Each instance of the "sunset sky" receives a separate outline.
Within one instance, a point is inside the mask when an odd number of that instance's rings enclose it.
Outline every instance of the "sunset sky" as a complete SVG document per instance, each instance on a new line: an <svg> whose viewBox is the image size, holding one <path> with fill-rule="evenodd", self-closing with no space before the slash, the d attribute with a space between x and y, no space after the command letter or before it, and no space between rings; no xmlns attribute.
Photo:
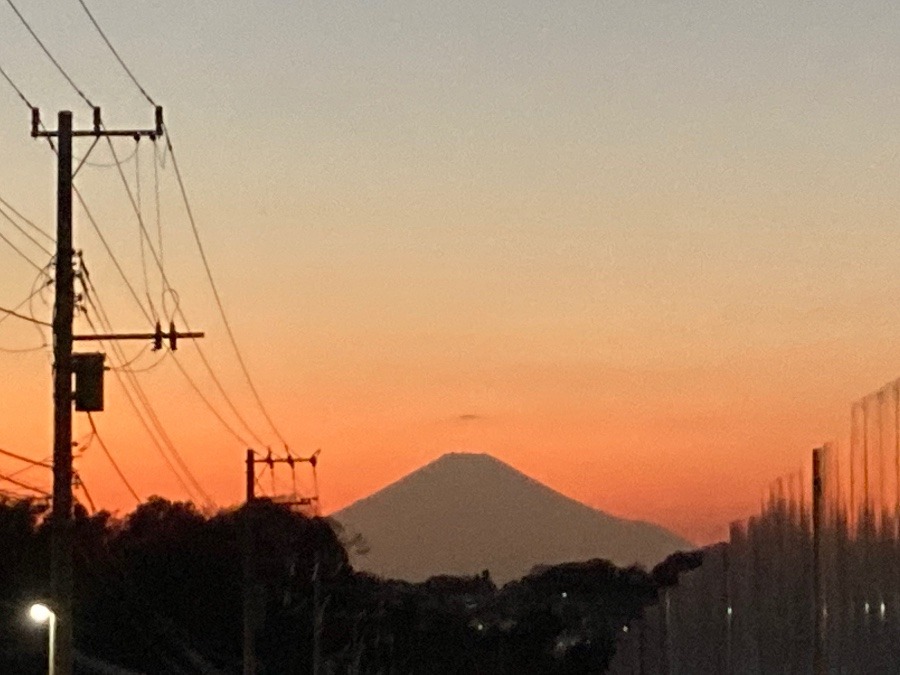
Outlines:
<svg viewBox="0 0 900 675"><path fill-rule="evenodd" d="M724 2L720 0L575 2L214 2L94 0L88 4L143 86L164 108L210 262L239 346L273 421L297 454L321 448L320 485L325 511L336 510L448 451L488 452L573 498L618 515L655 521L700 544L724 535L729 521L752 513L770 480L797 469L814 446L848 434L850 402L900 374L900 248L896 244L900 158L900 9L894 2ZM165 271L226 390L261 441L280 448L241 374L206 280L168 158L159 150ZM123 73L75 1L18 0L23 14L113 128L150 125L153 111ZM187 464L220 505L242 499L244 445L222 429L169 359L138 377ZM50 231L54 225L55 157L29 135L29 111L0 80L0 196ZM0 448L44 459L52 449L49 351L0 354ZM94 415L102 436L141 496L185 497L109 372L105 412ZM84 127L91 115L4 3L0 4L0 63L54 127L56 110L70 108ZM135 288L145 295L137 221L115 168L89 165L76 180ZM117 331L150 329L80 209L75 235ZM134 504L95 442L76 464L98 505L125 512ZM14 307L29 295L37 272L0 240L0 307ZM153 147L145 140L124 169L133 186L140 172L142 211L155 237ZM178 357L227 421L254 447L261 448L224 403L191 344ZM11 318L0 323L0 349L38 348L43 340L37 327ZM0 218L0 230L42 266L49 259ZM159 275L148 261L148 293L161 305ZM33 303L37 318L50 320L50 291ZM34 469L19 478L47 486L50 477ZM108 165L110 151L101 143L90 160ZM119 158L132 156L134 142L117 140ZM132 367L151 367L158 356L143 352ZM76 437L86 437L87 420L76 417ZM0 471L8 474L22 466L3 458Z"/></svg>

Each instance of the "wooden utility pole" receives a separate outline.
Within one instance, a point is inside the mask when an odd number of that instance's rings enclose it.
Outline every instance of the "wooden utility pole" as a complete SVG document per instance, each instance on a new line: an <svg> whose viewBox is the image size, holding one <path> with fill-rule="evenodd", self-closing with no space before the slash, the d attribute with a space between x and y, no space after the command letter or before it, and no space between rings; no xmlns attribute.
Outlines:
<svg viewBox="0 0 900 675"><path fill-rule="evenodd" d="M241 531L242 541L244 589L243 596L243 675L256 675L257 671L255 646L256 638L256 601L255 560L253 552L253 527L250 521L255 495L255 457L253 449L248 449L246 453L246 502L242 516Z"/></svg>
<svg viewBox="0 0 900 675"><path fill-rule="evenodd" d="M254 538L253 510L252 505L255 500L256 464L267 465L271 471L277 463L288 465L293 470L296 464L307 463L312 467L315 476L319 452L318 450L308 457L295 457L289 453L284 457L274 457L270 450L264 457L257 457L253 449L247 449L245 461L245 484L246 500L241 527L244 590L243 595L243 675L257 675L256 632L259 613L260 591L257 583ZM317 493L311 497L299 498L283 503L293 506L313 506L318 514L319 497ZM318 659L314 656L314 665Z"/></svg>
<svg viewBox="0 0 900 675"><path fill-rule="evenodd" d="M59 675L71 675L73 668L73 634L72 615L74 578L73 569L72 477L72 355L73 344L74 288L72 213L72 112L62 111L58 116L57 153L57 231L55 300L53 321L54 385L54 426L51 567L51 594L53 601L52 611L56 616L56 633L55 672Z"/></svg>
<svg viewBox="0 0 900 675"><path fill-rule="evenodd" d="M813 496L812 528L813 546L812 575L814 620L813 675L824 675L827 671L824 649L824 606L820 564L821 550L821 537L823 506L822 457L823 449L818 448L813 451L812 461L813 465Z"/></svg>
<svg viewBox="0 0 900 675"><path fill-rule="evenodd" d="M324 607L321 607L321 580L320 557L319 552L316 551L314 557L313 575L312 579L313 585L313 636L312 675L318 675L322 672L321 667L321 642L322 622Z"/></svg>
<svg viewBox="0 0 900 675"><path fill-rule="evenodd" d="M56 138L57 170L57 197L56 270L54 312L52 326L53 333L54 375L53 394L54 408L53 497L51 517L51 584L52 610L56 618L55 671L56 675L72 675L74 662L73 623L74 573L73 569L72 418L74 400L72 389L73 367L73 344L75 340L130 339L160 338L161 330L158 326L155 334L130 334L74 336L73 329L75 298L72 200L73 184L72 158L74 137L106 137L159 138L163 132L163 110L157 106L155 114L155 128L151 130L108 130L103 127L100 108L93 109L93 128L89 130L74 130L71 111L59 111L57 131L43 130L39 109L32 109L32 138ZM200 333L177 333L172 326L168 338L174 349L176 337L203 337Z"/></svg>

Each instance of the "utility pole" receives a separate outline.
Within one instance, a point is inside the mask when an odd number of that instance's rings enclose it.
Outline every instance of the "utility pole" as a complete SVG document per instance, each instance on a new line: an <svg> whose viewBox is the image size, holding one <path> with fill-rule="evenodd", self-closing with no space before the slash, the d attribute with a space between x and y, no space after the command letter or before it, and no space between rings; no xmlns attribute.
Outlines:
<svg viewBox="0 0 900 675"><path fill-rule="evenodd" d="M255 646L256 638L256 600L255 559L253 551L253 527L250 521L255 495L255 457L253 449L247 449L246 454L246 501L241 526L243 557L243 579L244 583L243 604L243 675L256 675L257 671Z"/></svg>
<svg viewBox="0 0 900 675"><path fill-rule="evenodd" d="M293 470L297 464L308 463L312 468L316 486L316 494L311 497L298 498L284 503L291 506L313 506L317 515L319 499L317 488L316 470L319 452L318 450L309 457L295 457L288 453L286 457L274 457L270 451L263 457L258 458L252 449L247 449L245 460L245 486L246 500L241 527L244 590L243 595L243 675L257 675L256 636L259 596L259 590L256 578L256 568L254 544L253 504L255 500L256 464L263 464L273 471L275 464L286 464ZM314 664L318 660L314 655ZM318 553L316 565L318 567Z"/></svg>
<svg viewBox="0 0 900 675"><path fill-rule="evenodd" d="M321 646L322 616L324 611L324 607L320 607L321 603L321 585L320 580L321 576L319 551L316 551L314 557L313 576L312 580L313 584L313 644L312 667L312 675L320 675L321 671Z"/></svg>
<svg viewBox="0 0 900 675"><path fill-rule="evenodd" d="M57 211L55 300L52 326L53 334L54 375L53 392L54 411L53 494L51 517L51 562L50 566L52 609L57 618L56 635L55 672L59 675L72 675L74 660L73 601L74 585L73 557L72 432L72 409L75 398L72 391L73 365L73 344L75 340L119 339L144 339L149 336L161 343L161 330L158 324L156 334L127 334L75 336L72 332L75 306L73 224L72 210L73 174L72 167L73 139L77 137L124 137L157 139L163 132L163 110L157 106L155 113L155 128L151 130L107 130L103 128L100 108L93 109L93 129L76 131L73 127L73 114L69 111L59 111L57 131L43 130L39 110L32 108L32 138L55 138L57 158ZM202 333L177 333L172 325L168 338L173 349L177 337L202 337Z"/></svg>
<svg viewBox="0 0 900 675"><path fill-rule="evenodd" d="M73 560L72 485L72 357L73 345L74 289L72 214L72 112L62 111L58 117L57 151L58 163L56 277L53 325L54 343L54 427L51 562L51 594L54 605L51 609L57 616L55 671L58 675L71 675L73 668L73 593L74 583Z"/></svg>
<svg viewBox="0 0 900 675"><path fill-rule="evenodd" d="M813 464L813 502L812 523L813 551L812 570L814 621L813 671L814 675L822 675L827 672L824 645L824 605L820 566L822 517L823 513L822 456L824 449L818 448L813 451L812 460Z"/></svg>

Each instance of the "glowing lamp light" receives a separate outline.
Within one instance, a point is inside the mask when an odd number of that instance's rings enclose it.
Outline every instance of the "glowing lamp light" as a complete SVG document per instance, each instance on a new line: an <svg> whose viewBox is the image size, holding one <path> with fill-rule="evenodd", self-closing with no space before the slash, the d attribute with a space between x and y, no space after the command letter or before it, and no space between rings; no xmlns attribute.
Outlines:
<svg viewBox="0 0 900 675"><path fill-rule="evenodd" d="M35 622L41 624L48 624L48 675L55 675L56 628L56 615L46 604L40 603L33 603L29 609L29 616Z"/></svg>
<svg viewBox="0 0 900 675"><path fill-rule="evenodd" d="M34 603L29 610L29 615L31 619L37 623L41 623L42 624L48 622L53 615L52 610L44 604L40 603Z"/></svg>

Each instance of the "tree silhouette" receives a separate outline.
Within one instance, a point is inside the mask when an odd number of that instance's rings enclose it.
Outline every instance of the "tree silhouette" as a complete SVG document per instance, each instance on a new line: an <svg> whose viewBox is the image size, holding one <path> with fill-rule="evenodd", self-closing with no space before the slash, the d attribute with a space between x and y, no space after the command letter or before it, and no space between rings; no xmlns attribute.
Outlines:
<svg viewBox="0 0 900 675"><path fill-rule="evenodd" d="M656 598L657 585L675 583L679 572L698 564L699 556L685 555L669 560L650 574L639 568L621 569L602 559L538 569L498 590L487 572L470 577L439 576L417 585L352 571L340 536L326 519L310 518L271 501L259 500L241 508L208 514L187 503L153 497L122 519L103 512L90 515L80 507L75 510L76 595L75 614L79 672L97 672L96 663L114 664L138 672L241 673L244 582L242 542L252 547L253 606L258 626L256 644L260 673L311 673L316 637L322 672L503 673L602 673L612 656L617 631ZM39 673L45 666L46 633L24 619L28 603L48 595L49 526L46 505L38 502L0 500L0 608L0 672Z"/></svg>

